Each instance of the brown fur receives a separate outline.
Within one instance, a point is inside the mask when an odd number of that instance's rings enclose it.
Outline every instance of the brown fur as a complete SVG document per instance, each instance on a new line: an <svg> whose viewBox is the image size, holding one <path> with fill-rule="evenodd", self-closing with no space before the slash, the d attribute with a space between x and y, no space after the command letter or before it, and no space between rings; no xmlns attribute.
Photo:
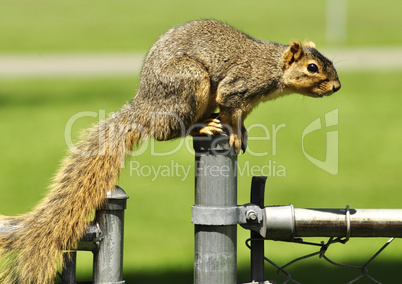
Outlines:
<svg viewBox="0 0 402 284"><path fill-rule="evenodd" d="M172 29L160 37L148 53L141 74L141 80L136 97L113 116L88 131L79 146L80 152L67 157L55 177L49 194L32 212L20 217L3 217L3 221L21 225L21 229L0 235L0 279L2 283L43 284L53 283L58 263L61 263L61 251L74 247L82 236L90 220L91 210L103 207L107 190L113 188L126 155L134 145L150 137L160 140L167 140L187 135L194 125L207 119L219 107L221 121L233 130L229 139L236 152L246 143L244 119L258 103L292 92L296 92L315 97L332 94L340 88L340 83L332 63L318 52L310 42L306 48L298 42L293 42L289 46L256 40L229 26L216 21L205 20L192 22ZM214 121L206 131L200 133L219 133L219 122ZM309 72L308 64L317 64L318 72Z"/></svg>

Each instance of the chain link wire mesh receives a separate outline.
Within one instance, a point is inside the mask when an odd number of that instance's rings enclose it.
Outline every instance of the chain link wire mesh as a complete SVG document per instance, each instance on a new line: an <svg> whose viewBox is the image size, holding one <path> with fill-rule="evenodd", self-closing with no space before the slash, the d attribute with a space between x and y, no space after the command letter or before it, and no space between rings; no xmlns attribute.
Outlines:
<svg viewBox="0 0 402 284"><path fill-rule="evenodd" d="M285 279L284 284L289 283L301 284L302 283L292 278L291 274L286 270L291 266L304 260L317 256L322 259L335 266L341 267L347 269L352 269L360 271L360 274L346 283L349 284L356 283L359 279L366 278L372 282L381 284L382 282L369 275L368 267L371 262L389 245L390 245L394 238L390 238L386 243L361 266L356 265L344 264L336 262L327 257L326 253L329 247L337 243L345 244L349 239L348 237L342 238L341 237L335 238L331 237L327 242L321 241L320 243L306 242L301 239L295 239L292 243L307 245L318 247L318 251L313 252L299 257L281 266L276 263L270 259L264 256L265 261L277 269L277 274L281 277ZM263 240L261 239L254 239L250 238L245 241L247 247L251 249L250 241L254 240Z"/></svg>

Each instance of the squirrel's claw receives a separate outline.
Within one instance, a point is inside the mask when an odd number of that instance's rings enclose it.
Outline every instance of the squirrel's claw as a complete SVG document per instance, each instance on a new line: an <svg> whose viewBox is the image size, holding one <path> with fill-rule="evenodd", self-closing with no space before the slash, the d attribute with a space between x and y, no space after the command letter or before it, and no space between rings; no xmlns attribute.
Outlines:
<svg viewBox="0 0 402 284"><path fill-rule="evenodd" d="M233 133L231 134L230 135L229 144L233 149L236 155L239 154L239 153L241 149L243 154L246 150L247 146L247 135L243 135L240 139L237 134Z"/></svg>
<svg viewBox="0 0 402 284"><path fill-rule="evenodd" d="M241 141L241 149L243 154L244 154L247 148L247 141L248 135L247 137L247 132L244 128L243 131Z"/></svg>
<svg viewBox="0 0 402 284"><path fill-rule="evenodd" d="M210 118L206 120L203 122L207 124L199 130L199 133L202 134L212 135L221 133L223 132L222 125L219 119Z"/></svg>
<svg viewBox="0 0 402 284"><path fill-rule="evenodd" d="M233 133L231 134L230 135L229 144L233 149L236 155L239 154L239 151L241 147L241 140L239 139L237 134Z"/></svg>
<svg viewBox="0 0 402 284"><path fill-rule="evenodd" d="M201 122L201 127L194 129L190 134L194 136L199 135L214 135L219 134L224 132L224 126L219 118L210 117L206 119ZM247 146L247 132L243 124L240 135L233 133L230 134L229 143L230 147L232 147L236 155L238 155L241 149L243 154L246 150Z"/></svg>
<svg viewBox="0 0 402 284"><path fill-rule="evenodd" d="M192 135L201 135L199 134L207 135L211 135L218 134L223 132L223 127L220 120L215 118L208 118L202 122L203 126L192 131L191 134Z"/></svg>
<svg viewBox="0 0 402 284"><path fill-rule="evenodd" d="M247 131L244 129L242 134L240 139L237 134L231 134L230 137L229 144L234 150L236 154L240 154L239 153L241 149L244 154L247 148Z"/></svg>
<svg viewBox="0 0 402 284"><path fill-rule="evenodd" d="M242 131L241 137L240 139L236 133L234 133L230 134L229 146L233 147L235 154L239 154L241 148L243 154L244 153L245 153L247 146L247 132L245 128L243 126Z"/></svg>

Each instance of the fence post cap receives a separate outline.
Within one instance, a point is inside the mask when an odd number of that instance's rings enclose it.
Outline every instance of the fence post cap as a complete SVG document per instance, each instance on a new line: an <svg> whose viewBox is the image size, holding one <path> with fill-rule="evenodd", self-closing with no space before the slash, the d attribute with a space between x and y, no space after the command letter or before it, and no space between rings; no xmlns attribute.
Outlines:
<svg viewBox="0 0 402 284"><path fill-rule="evenodd" d="M110 200L127 200L129 197L123 189L118 186L115 186L115 188L107 192L107 199Z"/></svg>
<svg viewBox="0 0 402 284"><path fill-rule="evenodd" d="M116 185L115 189L107 191L106 203L102 209L99 210L125 210L126 206L127 200L129 197L125 192L123 189Z"/></svg>

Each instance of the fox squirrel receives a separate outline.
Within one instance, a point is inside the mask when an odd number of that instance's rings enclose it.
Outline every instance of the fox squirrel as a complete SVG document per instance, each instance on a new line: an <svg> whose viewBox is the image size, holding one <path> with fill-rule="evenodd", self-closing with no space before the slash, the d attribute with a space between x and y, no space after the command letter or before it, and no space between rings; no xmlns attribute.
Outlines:
<svg viewBox="0 0 402 284"><path fill-rule="evenodd" d="M246 146L246 132L243 122L253 108L263 101L270 100L289 93L298 93L312 97L328 96L340 89L341 85L332 62L319 53L312 42L301 44L295 41L287 45L257 40L221 22L208 20L190 22L170 30L160 37L147 54L142 70L138 91L134 99L109 118L88 130L78 145L79 151L68 156L64 161L51 186L51 191L33 211L25 215L17 217L2 216L1 223L20 225L20 229L0 234L0 283L45 284L54 282L58 264L62 264L61 252L77 245L90 221L91 212L102 207L108 190L114 187L127 153L136 145L150 137L160 140L174 139L190 133L215 134L221 132L224 124L233 130L230 134L230 143L236 154ZM214 119L209 116L219 107L219 119ZM203 122L199 129L193 126Z"/></svg>

